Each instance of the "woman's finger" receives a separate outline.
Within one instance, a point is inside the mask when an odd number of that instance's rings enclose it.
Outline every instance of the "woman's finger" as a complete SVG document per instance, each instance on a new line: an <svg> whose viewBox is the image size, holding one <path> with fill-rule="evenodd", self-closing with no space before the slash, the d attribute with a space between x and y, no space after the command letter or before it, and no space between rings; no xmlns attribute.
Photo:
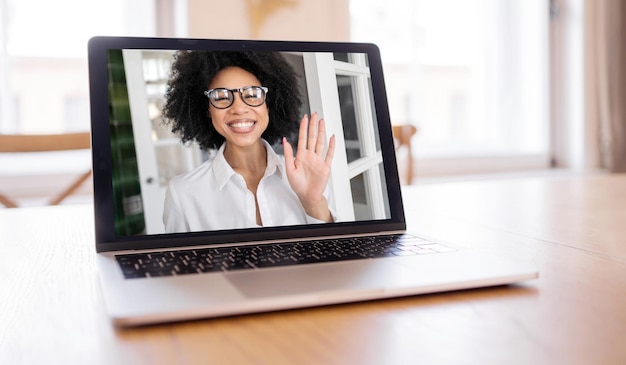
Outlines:
<svg viewBox="0 0 626 365"><path fill-rule="evenodd" d="M307 149L312 150L310 151L315 151L318 138L317 134L318 124L317 113L313 113L311 117L310 121L308 125L308 134Z"/></svg>
<svg viewBox="0 0 626 365"><path fill-rule="evenodd" d="M324 152L325 148L326 135L325 130L325 124L324 119L320 119L318 126L317 141L315 147L315 153L321 156Z"/></svg>
<svg viewBox="0 0 626 365"><path fill-rule="evenodd" d="M306 149L307 134L308 130L309 118L307 114L306 114L302 117L299 129L299 133L297 151L300 151Z"/></svg>
<svg viewBox="0 0 626 365"><path fill-rule="evenodd" d="M294 164L293 149L291 145L287 140L286 137L283 137L283 150L285 161L285 165L288 171L290 171L294 168Z"/></svg>
<svg viewBox="0 0 626 365"><path fill-rule="evenodd" d="M330 167L332 163L333 155L334 157L335 145L335 135L332 135L330 139L329 144L328 150L325 159L325 164Z"/></svg>

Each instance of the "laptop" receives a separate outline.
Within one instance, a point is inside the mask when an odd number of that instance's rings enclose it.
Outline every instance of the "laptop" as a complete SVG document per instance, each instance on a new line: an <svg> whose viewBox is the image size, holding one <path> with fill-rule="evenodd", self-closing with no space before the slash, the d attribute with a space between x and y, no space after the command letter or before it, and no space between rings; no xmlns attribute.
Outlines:
<svg viewBox="0 0 626 365"><path fill-rule="evenodd" d="M88 45L97 263L106 310L116 326L130 326L311 307L510 284L537 278L537 269L474 250L464 249L426 239L407 229L379 48L369 43L226 40L123 37L93 37ZM206 218L208 228L168 229L163 219L171 213L165 203L171 181L203 166L215 165L220 153L216 148L203 148L195 141L182 141L163 111L171 90L172 66L182 55L194 52L216 54L278 56L292 69L301 98L300 115L315 113L325 120L327 136L334 135L334 152L325 193L333 218L330 222L281 220L284 212L274 211L277 219L268 224L210 226L218 218ZM197 196L199 207L224 210L225 221L239 218L229 205L211 205L211 198ZM285 159L285 150L280 143L270 145L278 160ZM274 95L279 95L276 89L267 91L265 103ZM231 92L235 99L242 93L241 89ZM267 199L283 199L282 193Z"/></svg>

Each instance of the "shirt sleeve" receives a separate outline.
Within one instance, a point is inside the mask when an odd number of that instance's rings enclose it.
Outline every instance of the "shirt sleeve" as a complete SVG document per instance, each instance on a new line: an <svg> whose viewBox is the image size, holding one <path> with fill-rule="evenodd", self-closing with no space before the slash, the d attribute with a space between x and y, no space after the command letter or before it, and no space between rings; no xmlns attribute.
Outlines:
<svg viewBox="0 0 626 365"><path fill-rule="evenodd" d="M314 224L329 223L331 222L326 222L315 218L310 216L307 213L306 218L306 223L309 224ZM335 213L331 210L331 215L333 218L333 222L338 222L337 218Z"/></svg>
<svg viewBox="0 0 626 365"><path fill-rule="evenodd" d="M173 183L170 182L166 191L163 214L163 221L165 228L165 232L169 233L182 232L187 232L190 230L187 222L184 216L182 207L180 205Z"/></svg>

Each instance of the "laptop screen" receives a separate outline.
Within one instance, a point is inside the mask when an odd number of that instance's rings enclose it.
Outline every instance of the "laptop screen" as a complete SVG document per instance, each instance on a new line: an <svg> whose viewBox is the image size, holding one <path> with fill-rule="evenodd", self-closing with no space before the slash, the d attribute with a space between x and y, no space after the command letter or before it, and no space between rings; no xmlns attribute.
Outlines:
<svg viewBox="0 0 626 365"><path fill-rule="evenodd" d="M97 37L90 40L89 49L96 242L98 251L377 233L405 229L403 210L380 56L375 45L355 43L293 42Z"/></svg>

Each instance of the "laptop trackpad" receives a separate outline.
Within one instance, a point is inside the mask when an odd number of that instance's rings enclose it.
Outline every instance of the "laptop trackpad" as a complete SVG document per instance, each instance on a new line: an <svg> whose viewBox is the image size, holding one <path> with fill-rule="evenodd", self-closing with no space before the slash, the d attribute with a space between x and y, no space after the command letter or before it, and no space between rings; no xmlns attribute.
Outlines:
<svg viewBox="0 0 626 365"><path fill-rule="evenodd" d="M334 291L347 288L368 290L377 289L383 289L390 285L394 286L407 281L411 275L409 270L402 266L386 260L362 260L337 263L293 266L259 270L232 272L225 274L226 278L233 284L245 295L251 298L258 298L281 295L288 295L309 294L317 292Z"/></svg>

